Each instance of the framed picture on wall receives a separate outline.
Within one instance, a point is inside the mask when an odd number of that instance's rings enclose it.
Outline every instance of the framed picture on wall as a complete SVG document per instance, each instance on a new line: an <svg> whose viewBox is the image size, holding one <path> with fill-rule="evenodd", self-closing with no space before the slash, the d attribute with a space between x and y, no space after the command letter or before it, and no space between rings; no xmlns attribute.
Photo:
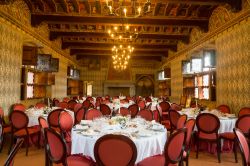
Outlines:
<svg viewBox="0 0 250 166"><path fill-rule="evenodd" d="M37 64L36 69L40 71L50 72L48 71L50 71L51 57L52 57L51 54L38 54L37 60Z"/></svg>

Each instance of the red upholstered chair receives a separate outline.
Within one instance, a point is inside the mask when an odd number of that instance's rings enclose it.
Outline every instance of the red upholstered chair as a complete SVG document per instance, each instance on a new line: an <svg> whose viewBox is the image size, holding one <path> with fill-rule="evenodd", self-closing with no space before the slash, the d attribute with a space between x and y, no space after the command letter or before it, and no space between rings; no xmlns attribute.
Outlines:
<svg viewBox="0 0 250 166"><path fill-rule="evenodd" d="M41 108L47 107L46 106L46 104L44 103L38 102L40 103L36 103L35 106L35 107L40 109Z"/></svg>
<svg viewBox="0 0 250 166"><path fill-rule="evenodd" d="M131 118L135 118L139 111L139 108L137 104L133 104L128 107L128 108L131 115Z"/></svg>
<svg viewBox="0 0 250 166"><path fill-rule="evenodd" d="M146 105L146 102L143 100L139 100L137 104L138 104L140 110L145 109Z"/></svg>
<svg viewBox="0 0 250 166"><path fill-rule="evenodd" d="M241 116L246 114L250 114L250 107L243 107L245 108L241 108L239 112L238 117L242 117Z"/></svg>
<svg viewBox="0 0 250 166"><path fill-rule="evenodd" d="M186 107L187 97L188 96L181 96L180 101L180 106L185 108Z"/></svg>
<svg viewBox="0 0 250 166"><path fill-rule="evenodd" d="M244 134L247 138L249 136L250 122L250 114L245 114L247 115L243 115L238 118L236 122L235 127L236 128L240 129ZM233 149L235 158L235 162L237 163L238 162L237 158L237 154L236 139L236 134L235 136L234 132L224 132L226 133L221 133L220 136L221 139L224 139L234 143Z"/></svg>
<svg viewBox="0 0 250 166"><path fill-rule="evenodd" d="M94 153L97 165L102 166L134 166L137 156L137 150L135 145L133 141L129 138L123 135L115 135L109 134L101 137L97 140L95 145L94 148ZM109 147L113 146L112 147L112 148Z"/></svg>
<svg viewBox="0 0 250 166"><path fill-rule="evenodd" d="M5 162L4 166L13 166L14 162L14 159L17 153L21 147L24 141L24 140L25 139L21 138L17 140L15 145L11 151L6 161Z"/></svg>
<svg viewBox="0 0 250 166"><path fill-rule="evenodd" d="M165 146L164 154L151 157L149 157L145 159L137 164L139 166L172 166L176 165L177 166L181 161L183 155L183 151L185 143L186 137L186 129L184 128L180 129L179 129L171 135L167 142Z"/></svg>
<svg viewBox="0 0 250 166"><path fill-rule="evenodd" d="M58 107L59 107L63 109L67 109L68 107L68 103L66 102L60 102L58 103Z"/></svg>
<svg viewBox="0 0 250 166"><path fill-rule="evenodd" d="M39 125L41 130L41 134L44 139L43 138L44 142L43 141L45 152L44 150L45 154L45 165L48 166L49 164L48 157L46 153L45 140L44 132L45 128L49 128L49 126L46 119L44 117L40 116L38 119Z"/></svg>
<svg viewBox="0 0 250 166"><path fill-rule="evenodd" d="M187 115L184 114L182 115L178 118L176 128L179 129L184 127L187 119Z"/></svg>
<svg viewBox="0 0 250 166"><path fill-rule="evenodd" d="M160 111L161 117L161 123L164 125L170 125L169 117L169 113L170 105L168 102L160 102L159 105L160 106L156 108Z"/></svg>
<svg viewBox="0 0 250 166"><path fill-rule="evenodd" d="M175 103L172 103L170 107L170 109L178 111L181 111L182 108L183 107Z"/></svg>
<svg viewBox="0 0 250 166"><path fill-rule="evenodd" d="M75 106L77 103L75 100L69 100L67 104L69 106L67 107L68 109L73 111Z"/></svg>
<svg viewBox="0 0 250 166"><path fill-rule="evenodd" d="M101 104L100 106L100 110L103 116L104 114L104 116L107 115L111 115L111 110L109 106L105 104Z"/></svg>
<svg viewBox="0 0 250 166"><path fill-rule="evenodd" d="M60 132L62 137L66 143L67 147L67 151L68 153L66 154L70 154L71 152L71 131L74 124L74 121L71 115L66 111L62 111L59 116L59 122Z"/></svg>
<svg viewBox="0 0 250 166"><path fill-rule="evenodd" d="M203 114L199 114L196 119L196 124L198 131L196 137L196 143L197 147L196 152L196 158L198 158L199 149L199 145L200 141L204 141L213 143L217 143L217 150L218 162L220 163L221 161L220 156L221 146L221 142L219 138L218 131L220 127L220 122L218 117L212 114L208 113L201 113Z"/></svg>
<svg viewBox="0 0 250 166"><path fill-rule="evenodd" d="M0 143L1 141L0 146L0 153L2 150L4 145L5 139L5 135L11 133L11 125L6 123L4 117L4 111L0 106L0 119L1 117L0 125L2 126L1 129L2 127L1 134L2 132L0 139Z"/></svg>
<svg viewBox="0 0 250 166"><path fill-rule="evenodd" d="M137 115L143 118L148 121L152 121L153 119L153 114L151 110L145 109L143 109L139 111Z"/></svg>
<svg viewBox="0 0 250 166"><path fill-rule="evenodd" d="M223 113L230 113L230 109L229 106L225 105L220 105L217 107L217 111L218 110Z"/></svg>
<svg viewBox="0 0 250 166"><path fill-rule="evenodd" d="M96 118L98 118L102 116L102 114L99 110L95 109L88 109L90 110L86 111L85 115L85 119L88 120L92 120Z"/></svg>
<svg viewBox="0 0 250 166"><path fill-rule="evenodd" d="M15 104L14 104L13 108L14 112L15 110L24 111L26 110L26 108L23 104L17 103Z"/></svg>
<svg viewBox="0 0 250 166"><path fill-rule="evenodd" d="M186 123L184 127L187 129L186 138L184 151L182 160L186 162L186 166L190 165L189 164L189 157L191 146L191 140L193 132L195 125L195 119L189 119Z"/></svg>
<svg viewBox="0 0 250 166"><path fill-rule="evenodd" d="M10 153L11 147L12 147L14 142L14 138L25 138L26 144L26 156L28 155L29 141L30 135L37 134L38 134L38 145L39 147L40 137L40 130L41 129L37 128L28 127L29 120L28 116L22 111L16 110L10 114L10 119L12 128L11 135L11 142L9 151Z"/></svg>
<svg viewBox="0 0 250 166"><path fill-rule="evenodd" d="M62 111L65 111L62 109L56 109L52 111L51 111L48 116L47 121L49 125L49 127L50 127L58 131L60 131L59 124L59 116Z"/></svg>
<svg viewBox="0 0 250 166"><path fill-rule="evenodd" d="M76 103L78 104L75 104L73 111L75 113L81 108L84 106L80 103Z"/></svg>
<svg viewBox="0 0 250 166"><path fill-rule="evenodd" d="M46 129L45 130L45 141L47 146L45 146L46 148L46 153L51 163L60 164L61 164L64 166L93 166L94 164L92 161L83 156L79 155L67 155L67 150L66 145L62 138L61 139L61 135L56 132L55 130L48 128Z"/></svg>
<svg viewBox="0 0 250 166"><path fill-rule="evenodd" d="M75 124L79 124L81 121L82 120L84 119L85 115L85 110L83 107L79 109L75 114Z"/></svg>
<svg viewBox="0 0 250 166"><path fill-rule="evenodd" d="M71 99L68 97L64 97L63 100L63 102L67 102L66 103Z"/></svg>
<svg viewBox="0 0 250 166"><path fill-rule="evenodd" d="M238 145L240 148L240 150L242 158L242 162L243 166L249 166L250 162L249 164L249 148L247 140L244 134L245 133L242 133L240 129L234 128L234 132L236 136L236 138Z"/></svg>
<svg viewBox="0 0 250 166"><path fill-rule="evenodd" d="M152 100L148 95L145 99L146 102L152 102Z"/></svg>
<svg viewBox="0 0 250 166"><path fill-rule="evenodd" d="M161 115L162 111L160 106L158 104L156 107L156 110L153 110L153 114L154 120L160 123L161 123Z"/></svg>
<svg viewBox="0 0 250 166"><path fill-rule="evenodd" d="M88 110L90 108L91 102L89 100L85 100L82 104L85 109Z"/></svg>
<svg viewBox="0 0 250 166"><path fill-rule="evenodd" d="M89 96L85 99L88 100L91 102L95 101L94 100L93 97Z"/></svg>
<svg viewBox="0 0 250 166"><path fill-rule="evenodd" d="M120 113L122 116L126 116L130 114L129 110L127 109L129 108L124 107L120 107Z"/></svg>
<svg viewBox="0 0 250 166"><path fill-rule="evenodd" d="M169 112L170 126L170 133L171 133L175 130L177 129L177 125L178 119L179 119L181 115L175 110L171 110L170 108Z"/></svg>
<svg viewBox="0 0 250 166"><path fill-rule="evenodd" d="M54 98L53 101L53 106L58 106L58 105L60 101L58 99Z"/></svg>

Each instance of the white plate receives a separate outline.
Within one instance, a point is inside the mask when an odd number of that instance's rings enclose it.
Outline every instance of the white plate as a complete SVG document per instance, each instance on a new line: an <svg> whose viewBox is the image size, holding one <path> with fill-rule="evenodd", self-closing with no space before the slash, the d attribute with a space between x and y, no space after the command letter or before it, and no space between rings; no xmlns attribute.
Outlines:
<svg viewBox="0 0 250 166"><path fill-rule="evenodd" d="M92 120L81 120L80 124L84 125L88 125L92 123Z"/></svg>

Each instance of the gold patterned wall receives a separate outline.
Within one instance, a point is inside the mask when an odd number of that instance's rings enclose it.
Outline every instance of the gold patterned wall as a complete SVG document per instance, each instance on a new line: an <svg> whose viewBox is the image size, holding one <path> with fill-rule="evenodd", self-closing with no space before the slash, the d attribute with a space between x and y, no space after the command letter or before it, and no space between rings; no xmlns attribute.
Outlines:
<svg viewBox="0 0 250 166"><path fill-rule="evenodd" d="M216 42L217 58L216 57L217 63L217 104L225 104L229 105L234 112L238 112L241 108L246 106L250 107L250 34L250 18L241 22L220 35L218 37L215 41Z"/></svg>
<svg viewBox="0 0 250 166"><path fill-rule="evenodd" d="M79 67L75 62L66 57L67 51L63 53L60 49L61 45L61 41L57 40L53 42L49 41L48 36L49 34L48 27L43 24L35 28L30 26L30 15L29 10L26 4L21 0L16 0L13 4L9 5L0 5L0 105L4 110L7 113L10 106L14 103L21 102L27 106L31 105L37 102L39 100L30 100L20 101L20 87L22 60L22 48L24 44L28 43L32 43L43 48L39 49L40 53L46 53L51 54L55 58L59 58L59 72L55 73L55 85L51 86L51 91L52 97L61 98L65 97L67 94L67 67L69 64L74 66Z"/></svg>

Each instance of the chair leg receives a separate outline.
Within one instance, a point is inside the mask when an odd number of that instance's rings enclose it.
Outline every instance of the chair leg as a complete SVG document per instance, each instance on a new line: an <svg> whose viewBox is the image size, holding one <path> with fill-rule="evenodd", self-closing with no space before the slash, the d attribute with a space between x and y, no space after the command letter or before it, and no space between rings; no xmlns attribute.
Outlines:
<svg viewBox="0 0 250 166"><path fill-rule="evenodd" d="M236 141L233 141L233 145L234 143L233 148L235 158L235 162L238 163L237 156L237 146Z"/></svg>
<svg viewBox="0 0 250 166"><path fill-rule="evenodd" d="M221 148L221 143L220 139L217 139L217 151L218 161L220 164L221 160L220 156Z"/></svg>
<svg viewBox="0 0 250 166"><path fill-rule="evenodd" d="M26 156L28 156L28 152L29 144L29 136L27 135L25 139L26 141L25 145L26 143L25 147L26 145Z"/></svg>
<svg viewBox="0 0 250 166"><path fill-rule="evenodd" d="M199 147L199 138L196 139L196 145L197 143L196 148L196 157L198 160Z"/></svg>
<svg viewBox="0 0 250 166"><path fill-rule="evenodd" d="M8 153L9 155L12 149L12 147L14 143L14 136L15 135L11 134L11 140L9 149Z"/></svg>
<svg viewBox="0 0 250 166"><path fill-rule="evenodd" d="M189 166L189 157L187 155L186 160L186 166Z"/></svg>
<svg viewBox="0 0 250 166"><path fill-rule="evenodd" d="M40 131L38 134L38 142L37 143L39 150L41 146L40 147L40 143L41 135L42 135Z"/></svg>

